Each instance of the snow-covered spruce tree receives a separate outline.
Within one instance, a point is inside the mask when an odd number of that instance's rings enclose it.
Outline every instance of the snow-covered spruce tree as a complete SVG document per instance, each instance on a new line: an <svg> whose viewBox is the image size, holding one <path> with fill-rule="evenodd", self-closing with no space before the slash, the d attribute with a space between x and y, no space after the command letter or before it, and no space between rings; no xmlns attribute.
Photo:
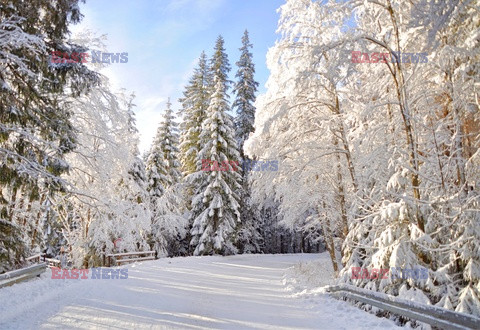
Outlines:
<svg viewBox="0 0 480 330"><path fill-rule="evenodd" d="M168 101L163 120L158 129L147 160L147 165L148 188L150 195L150 207L152 214L152 227L150 243L159 255L171 255L186 254L181 243L185 238L186 232L186 220L181 213L182 206L181 201L182 197L180 165L178 158L178 130L174 119L170 101Z"/></svg>
<svg viewBox="0 0 480 330"><path fill-rule="evenodd" d="M254 132L255 111L256 109L254 104L256 99L256 94L259 83L254 80L255 70L251 51L252 45L250 42L248 31L245 30L242 40L242 46L240 49L241 55L239 60L236 64L238 68L236 75L237 81L234 87L235 99L231 107L236 111L235 126L235 132L238 143L241 156L244 157L243 150L243 146L250 133Z"/></svg>
<svg viewBox="0 0 480 330"><path fill-rule="evenodd" d="M241 56L239 60L236 64L238 68L236 75L237 81L234 88L235 99L231 107L236 111L235 126L235 134L240 154L241 164L246 163L250 160L244 155L243 146L245 141L254 130L255 110L254 102L255 102L258 83L254 80L255 68L250 50L252 46L249 39L249 35L246 29L242 38ZM258 208L253 205L248 180L249 171L242 171L242 188L240 203L241 223L238 230L238 241L237 243L240 253L251 253L260 252L262 238L259 231L260 221L260 215L254 211Z"/></svg>
<svg viewBox="0 0 480 330"><path fill-rule="evenodd" d="M202 158L218 164L240 160L234 135L234 124L232 118L227 112L229 108L227 97L228 82L227 75L230 68L224 48L223 37L218 37L216 44L212 65L215 87L207 112L207 117L202 126L202 131L200 135L200 142L202 147L197 157L197 171L186 178L194 186L194 196L192 202L191 220L193 224L191 231L192 239L190 244L194 249L194 255L229 254L236 253L234 234L239 222L239 197L238 192L241 188L240 182L241 178L240 173L231 167L224 171L201 171Z"/></svg>
<svg viewBox="0 0 480 330"><path fill-rule="evenodd" d="M224 92L226 96L232 82L228 78L228 74L231 69L226 51L224 47L224 39L220 34L217 38L214 49L214 52L210 60L209 71L210 73L208 77L211 78L207 82L211 90L211 95L209 105L210 107L211 100L218 87L217 84L219 80L226 85L224 87L225 91Z"/></svg>
<svg viewBox="0 0 480 330"><path fill-rule="evenodd" d="M154 139L149 153L146 160L146 174L148 183L147 188L152 201L157 198L160 198L163 194L165 190L163 183L167 182L167 178L165 176L165 168L167 167L165 159L163 158L163 154L160 148L160 126L157 130L157 133Z"/></svg>
<svg viewBox="0 0 480 330"><path fill-rule="evenodd" d="M182 165L182 172L186 175L197 171L197 166L196 162L198 153L201 148L199 138L202 124L206 117L206 113L209 103L210 91L208 86L211 79L211 73L209 69L205 52L202 52L193 75L185 89L183 98L179 100L182 106L179 112L182 118L182 122L180 126L181 133L180 140L180 153L179 157Z"/></svg>
<svg viewBox="0 0 480 330"><path fill-rule="evenodd" d="M44 196L37 191L50 191L63 188L64 183L58 176L67 170L68 166L63 160L64 155L75 147L75 139L69 114L60 96L65 90L77 95L88 87L95 79L95 75L80 63L58 66L50 63L50 53L55 50L70 51L78 51L77 45L66 43L69 25L79 22L81 18L77 0L66 0L53 5L48 1L40 1L34 5L20 1L10 1L1 5L0 14L0 176L0 271L10 269L19 263L29 252L33 230L24 230L23 225L29 226L28 221L15 221L15 210L22 199L27 205ZM18 193L26 198L17 198Z"/></svg>
<svg viewBox="0 0 480 330"><path fill-rule="evenodd" d="M211 93L209 86L211 78L211 72L208 66L206 52L202 52L198 61L198 65L183 93L183 98L179 99L182 108L179 111L179 115L182 119L180 126L180 134L179 159L182 165L181 169L184 176L200 171L202 165L197 165L197 157L201 147L199 137L202 128L202 124L206 117L206 111L208 107ZM185 180L182 194L184 195L184 207L186 218L191 219L189 213L192 207L191 203L194 193L194 187L192 183ZM185 241L190 242L190 231L188 229ZM190 230L192 224L190 221L187 226ZM185 249L189 250L189 244L187 244Z"/></svg>
<svg viewBox="0 0 480 330"><path fill-rule="evenodd" d="M158 232L153 226L153 224L156 220L156 214L158 213L156 204L165 195L165 189L161 182L167 181L161 170L166 168L166 164L160 149L159 144L160 128L158 128L149 153L145 162L146 166L147 190L149 194L150 200L151 221L152 227L148 241L151 248L156 250L158 255L165 255L167 242L163 232Z"/></svg>
<svg viewBox="0 0 480 330"><path fill-rule="evenodd" d="M179 151L178 148L179 141L177 123L175 123L170 101L168 101L163 120L157 132L156 143L163 158L166 166L159 171L163 174L163 181L160 182L165 189L180 182L181 178L180 165L178 158Z"/></svg>

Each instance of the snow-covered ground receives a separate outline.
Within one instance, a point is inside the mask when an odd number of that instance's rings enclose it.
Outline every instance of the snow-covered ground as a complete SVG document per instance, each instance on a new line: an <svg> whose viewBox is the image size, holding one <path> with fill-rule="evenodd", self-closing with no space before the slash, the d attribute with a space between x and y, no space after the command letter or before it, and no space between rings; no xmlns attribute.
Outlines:
<svg viewBox="0 0 480 330"><path fill-rule="evenodd" d="M187 329L210 328L233 329L259 328L264 329L382 329L395 327L394 322L376 317L326 295L301 290L306 282L324 285L331 281L331 272L327 254L297 254L293 255L244 255L225 257L193 257L156 260L128 266L128 279L76 280L51 279L50 270L39 279L5 288L0 290L0 329L30 329L47 328L70 329L147 329L177 328ZM303 265L311 264L312 260L319 264L318 279L306 279L302 274Z"/></svg>

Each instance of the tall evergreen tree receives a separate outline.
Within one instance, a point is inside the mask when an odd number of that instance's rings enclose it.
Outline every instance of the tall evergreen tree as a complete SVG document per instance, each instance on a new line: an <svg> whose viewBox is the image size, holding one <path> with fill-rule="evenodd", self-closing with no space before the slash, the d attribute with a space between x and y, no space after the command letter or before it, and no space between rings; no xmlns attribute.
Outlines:
<svg viewBox="0 0 480 330"><path fill-rule="evenodd" d="M183 118L181 126L180 149L180 160L182 164L182 169L185 174L189 174L198 170L196 162L198 152L201 148L200 146L199 137L201 130L201 126L206 116L206 111L209 104L210 91L208 86L211 79L211 73L208 66L206 53L202 51L198 65L184 92L184 97L180 99L182 106L180 113Z"/></svg>
<svg viewBox="0 0 480 330"><path fill-rule="evenodd" d="M211 73L205 52L201 52L197 67L194 71L194 73L184 91L184 97L179 100L182 106L180 112L183 120L180 126L181 133L180 140L180 158L183 174L187 176L201 170L201 163L197 163L198 153L201 149L200 140L200 134L202 130L202 124L205 120L211 93L210 85L211 77ZM183 191L185 207L189 213L192 207L191 203L194 193L195 183L185 179L185 185ZM191 238L188 230L186 241L190 241ZM190 220L189 225L190 229L192 224L190 215L186 217ZM188 243L185 248L188 250Z"/></svg>
<svg viewBox="0 0 480 330"><path fill-rule="evenodd" d="M163 255L167 253L171 255L178 252L171 248L176 241L184 239L185 235L185 221L181 215L180 206L179 184L181 179L180 166L178 159L178 133L177 125L174 121L173 112L171 108L171 104L169 99L165 112L164 119L157 131L150 154L147 160L147 175L149 184L148 187L151 197L152 225L152 244L157 252Z"/></svg>
<svg viewBox="0 0 480 330"><path fill-rule="evenodd" d="M162 151L160 148L160 126L157 130L157 133L155 137L149 154L146 161L146 171L148 186L147 184L147 189L152 199L161 197L164 192L164 183L168 180L165 174L166 162L163 157Z"/></svg>
<svg viewBox="0 0 480 330"><path fill-rule="evenodd" d="M239 60L236 64L238 68L236 75L237 81L234 87L235 99L233 103L233 107L236 111L237 115L235 119L235 134L242 162L248 161L243 152L243 146L250 133L254 132L255 106L254 106L258 84L254 79L255 69L251 51L252 45L249 40L249 35L246 29L242 38L241 56ZM259 252L262 239L260 232L260 216L255 210L251 196L248 178L249 171L243 171L242 176L241 207L241 224L239 230L237 243L241 252Z"/></svg>
<svg viewBox="0 0 480 330"><path fill-rule="evenodd" d="M240 49L241 53L240 60L236 63L238 70L236 74L237 82L234 87L235 99L233 103L233 109L236 109L237 116L235 120L235 131L240 153L243 159L244 158L243 147L245 141L248 137L250 133L254 132L255 108L254 104L256 99L255 95L259 84L254 79L255 69L250 49L252 45L249 40L249 35L247 30L245 30L242 40L242 46Z"/></svg>
<svg viewBox="0 0 480 330"><path fill-rule="evenodd" d="M239 221L239 197L238 192L241 188L240 182L241 176L238 172L233 170L204 172L200 170L186 177L189 181L194 183L195 193L192 203L191 219L193 223L191 231L192 239L190 244L194 249L194 255L229 254L237 252L234 246L234 234ZM203 158L218 163L240 160L234 136L234 126L232 118L227 112L229 108L227 91L228 87L228 72L230 68L224 48L224 39L220 36L217 40L211 66L214 77L215 90L211 98L207 113L207 117L202 126L202 131L200 135L200 142L202 146L197 158L197 165Z"/></svg>
<svg viewBox="0 0 480 330"><path fill-rule="evenodd" d="M210 60L210 71L211 73L209 83L212 95L217 91L217 87L218 80L224 83L225 95L228 100L228 91L232 82L228 79L228 74L231 69L226 51L224 45L224 41L223 36L219 35L216 41L212 58Z"/></svg>
<svg viewBox="0 0 480 330"><path fill-rule="evenodd" d="M178 147L179 142L177 125L174 121L173 110L172 112L170 100L168 100L163 121L158 128L156 137L152 145L152 149L147 160L147 166L149 173L155 168L159 176L155 178L154 182L151 182L150 190L157 190L157 195L161 195L161 192L173 185L178 183L181 179L180 166L178 159L179 152Z"/></svg>

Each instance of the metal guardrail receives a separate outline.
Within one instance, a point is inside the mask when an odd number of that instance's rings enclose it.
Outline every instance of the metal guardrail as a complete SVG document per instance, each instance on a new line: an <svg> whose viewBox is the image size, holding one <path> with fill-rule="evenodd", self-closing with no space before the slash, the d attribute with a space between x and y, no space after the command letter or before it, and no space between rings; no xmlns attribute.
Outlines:
<svg viewBox="0 0 480 330"><path fill-rule="evenodd" d="M374 306L404 317L426 323L444 329L480 329L480 318L475 317L464 313L455 312L450 310L435 306L421 304L385 294L364 289L345 284L325 287L325 290L337 298L342 297Z"/></svg>
<svg viewBox="0 0 480 330"><path fill-rule="evenodd" d="M45 272L47 265L46 263L40 263L42 264L37 264L20 269L0 274L0 288L12 285L35 277Z"/></svg>

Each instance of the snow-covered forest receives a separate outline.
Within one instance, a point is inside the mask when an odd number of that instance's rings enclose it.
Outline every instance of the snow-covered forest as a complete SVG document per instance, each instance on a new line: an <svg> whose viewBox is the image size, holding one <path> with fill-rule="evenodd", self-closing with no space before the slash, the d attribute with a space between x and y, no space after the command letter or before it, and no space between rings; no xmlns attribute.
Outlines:
<svg viewBox="0 0 480 330"><path fill-rule="evenodd" d="M90 31L73 35L68 30L82 19L78 0L37 1L35 9L26 1L2 1L0 8L0 273L23 266L27 257L40 252L55 257L64 249L71 267L100 267L104 254L155 250L158 257L328 251L338 281L393 295L409 296L417 301L480 316L480 7L478 1L388 0L361 0L339 1L288 0L279 8L278 39L265 56L270 73L265 93L259 95L248 30L238 38L239 58L229 58L221 35L200 55L176 109L170 101L164 104L163 117L148 151L140 154L135 116L135 93L128 91L114 91L107 78L99 72L106 64L52 61L52 52L75 53L106 51L103 39ZM429 269L427 278L392 279L352 279L352 267L371 268Z"/></svg>

